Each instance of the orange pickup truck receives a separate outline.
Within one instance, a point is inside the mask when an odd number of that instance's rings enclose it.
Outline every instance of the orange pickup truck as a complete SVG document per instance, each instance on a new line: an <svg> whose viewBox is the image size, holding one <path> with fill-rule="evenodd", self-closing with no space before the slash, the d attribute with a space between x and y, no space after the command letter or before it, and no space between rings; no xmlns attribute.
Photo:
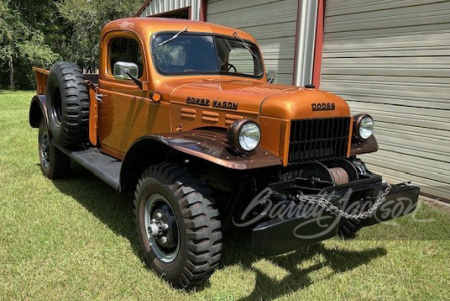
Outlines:
<svg viewBox="0 0 450 301"><path fill-rule="evenodd" d="M134 188L134 204L137 230L146 263L160 275L178 287L186 288L205 282L218 266L222 248L222 234L242 226L251 230L251 253L258 256L272 256L288 252L335 236L352 237L361 228L410 213L416 208L420 188L404 183L391 186L369 170L357 155L378 151L378 144L373 134L374 122L369 114L351 115L348 104L341 97L316 89L311 85L302 87L274 84L274 76L266 73L261 52L254 38L246 32L204 22L150 18L127 18L108 23L101 32L99 74L84 74L74 63L56 62L49 71L35 68L38 92L31 102L29 122L32 127L39 128L38 140L40 165L44 175L51 179L61 178L68 174L71 160L78 162L119 192Z"/></svg>

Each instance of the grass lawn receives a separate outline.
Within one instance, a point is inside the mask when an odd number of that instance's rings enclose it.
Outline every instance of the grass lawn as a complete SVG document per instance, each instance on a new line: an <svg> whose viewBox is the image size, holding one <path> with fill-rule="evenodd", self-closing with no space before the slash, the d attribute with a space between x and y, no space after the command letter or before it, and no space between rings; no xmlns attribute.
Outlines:
<svg viewBox="0 0 450 301"><path fill-rule="evenodd" d="M120 196L112 189L79 166L73 166L70 178L52 182L42 175L38 164L37 131L28 126L28 108L33 92L0 92L0 300L73 300L77 299L128 300L236 300L240 299L259 300L379 300L408 299L439 300L450 299L450 213L422 205L415 219L434 219L434 222L418 222L409 216L399 219L397 226L383 224L364 229L357 240L345 241L336 238L286 255L268 259L258 259L250 255L248 238L231 233L225 238L223 259L220 267L204 287L195 291L186 292L174 289L141 263L132 214L132 201Z"/></svg>

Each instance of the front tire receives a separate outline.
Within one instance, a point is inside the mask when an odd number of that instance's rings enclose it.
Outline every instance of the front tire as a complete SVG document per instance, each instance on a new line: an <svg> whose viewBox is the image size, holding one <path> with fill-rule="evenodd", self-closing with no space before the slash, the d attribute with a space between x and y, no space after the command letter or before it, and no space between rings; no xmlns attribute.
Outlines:
<svg viewBox="0 0 450 301"><path fill-rule="evenodd" d="M139 180L136 188L134 204L138 235L143 251L144 260L156 273L179 288L185 288L201 284L207 280L217 267L220 259L222 244L221 222L210 191L195 174L188 171L184 166L171 163L162 163L151 167L145 171Z"/></svg>
<svg viewBox="0 0 450 301"><path fill-rule="evenodd" d="M46 177L53 180L54 179L62 178L68 174L70 167L70 158L58 149L53 145L51 143L51 134L47 127L46 121L42 118L40 122L38 138L38 150L40 162L40 166L43 173Z"/></svg>

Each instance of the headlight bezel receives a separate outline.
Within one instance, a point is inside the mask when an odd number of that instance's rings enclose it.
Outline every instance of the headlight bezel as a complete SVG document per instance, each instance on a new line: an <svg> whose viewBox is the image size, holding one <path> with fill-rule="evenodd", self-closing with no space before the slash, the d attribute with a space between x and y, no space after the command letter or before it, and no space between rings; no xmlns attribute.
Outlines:
<svg viewBox="0 0 450 301"><path fill-rule="evenodd" d="M229 143L234 149L240 153L245 154L250 153L257 149L261 142L261 130L259 124L252 120L248 119L243 119L235 122L228 128L227 133L227 139ZM244 148L241 144L240 141L241 133L245 126L250 124L256 126L259 132L259 139L257 143L253 148L249 150Z"/></svg>
<svg viewBox="0 0 450 301"><path fill-rule="evenodd" d="M362 114L358 114L353 116L354 123L353 130L353 135L358 141L362 142L367 140L374 135L374 128L375 124L374 120L371 115L364 113ZM363 121L368 118L370 119L372 124L371 129L371 134L366 137L362 135L361 134L361 127L363 123Z"/></svg>

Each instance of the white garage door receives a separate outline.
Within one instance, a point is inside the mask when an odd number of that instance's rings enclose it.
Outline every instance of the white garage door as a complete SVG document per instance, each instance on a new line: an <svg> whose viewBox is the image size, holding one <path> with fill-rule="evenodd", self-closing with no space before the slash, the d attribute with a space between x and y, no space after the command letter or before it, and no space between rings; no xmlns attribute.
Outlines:
<svg viewBox="0 0 450 301"><path fill-rule="evenodd" d="M257 40L261 48L267 69L277 71L277 83L292 84L294 63L296 24L298 0L254 0L250 1L236 0L209 0L207 7L207 21L214 23L241 29L253 35Z"/></svg>
<svg viewBox="0 0 450 301"><path fill-rule="evenodd" d="M321 88L335 93L350 101L353 113L365 111L372 114L376 122L376 133L381 151L364 157L372 169L382 173L393 181L410 180L422 186L422 192L450 200L450 21L450 1L424 0L405 0L401 1L383 0L327 0L325 14L325 32Z"/></svg>
<svg viewBox="0 0 450 301"><path fill-rule="evenodd" d="M199 0L154 0L149 2L146 8L141 12L140 17L147 17L155 15L160 15L171 12L190 7L191 9L191 20L199 20L199 10L200 4ZM169 15L164 17L174 17Z"/></svg>

